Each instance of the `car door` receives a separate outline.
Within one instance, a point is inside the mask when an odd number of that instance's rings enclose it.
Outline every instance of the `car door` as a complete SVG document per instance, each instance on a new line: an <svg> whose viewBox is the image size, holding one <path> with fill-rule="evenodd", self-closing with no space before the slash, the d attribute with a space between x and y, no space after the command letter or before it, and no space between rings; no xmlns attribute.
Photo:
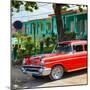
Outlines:
<svg viewBox="0 0 90 90"><path fill-rule="evenodd" d="M87 53L84 49L84 48L83 44L76 44L78 45L73 45L73 50L74 50L73 54L74 52L73 57L75 62L74 65L74 69L77 69L86 67L86 61L87 57L86 56Z"/></svg>
<svg viewBox="0 0 90 90"><path fill-rule="evenodd" d="M87 54L87 44L84 45L84 49L85 53L84 51L85 55L85 59L83 63L84 67L87 67L87 61L88 63Z"/></svg>

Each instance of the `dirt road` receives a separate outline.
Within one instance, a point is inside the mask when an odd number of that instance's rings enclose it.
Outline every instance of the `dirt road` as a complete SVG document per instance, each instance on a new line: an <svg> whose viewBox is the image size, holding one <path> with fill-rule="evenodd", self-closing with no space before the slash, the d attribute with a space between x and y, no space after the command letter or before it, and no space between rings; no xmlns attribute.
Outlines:
<svg viewBox="0 0 90 90"><path fill-rule="evenodd" d="M37 79L34 78L30 75L23 74L20 69L20 67L12 67L11 74L11 85L12 83L11 87L12 89L23 88L38 88L45 87L60 86L75 85L83 85L87 84L87 70L82 70L74 72L69 73L65 73L64 77L61 79L56 81L52 81L47 77L45 77Z"/></svg>

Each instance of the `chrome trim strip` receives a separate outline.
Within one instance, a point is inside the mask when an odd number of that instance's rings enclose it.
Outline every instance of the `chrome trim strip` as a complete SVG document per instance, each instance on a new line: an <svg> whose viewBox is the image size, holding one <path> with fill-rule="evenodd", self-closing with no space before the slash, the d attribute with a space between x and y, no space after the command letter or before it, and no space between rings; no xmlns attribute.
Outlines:
<svg viewBox="0 0 90 90"><path fill-rule="evenodd" d="M83 68L79 68L71 70L67 70L67 72L70 72L80 70L87 68L88 67L81 67Z"/></svg>
<svg viewBox="0 0 90 90"><path fill-rule="evenodd" d="M47 57L43 58L43 60L52 59L52 58L56 58L69 55L72 55L72 53L67 54L65 55L66 54L62 55L60 55L52 57Z"/></svg>
<svg viewBox="0 0 90 90"><path fill-rule="evenodd" d="M65 55L60 55L52 57L46 57L42 59L45 60L55 58L59 58L63 56L72 55L73 55L73 51L72 53L64 54ZM85 52L86 54L86 51L82 51ZM74 53L74 55L75 55L75 54Z"/></svg>
<svg viewBox="0 0 90 90"><path fill-rule="evenodd" d="M26 69L22 67L21 69L23 73L28 74L33 74L41 76L46 76L50 74L51 70L51 68L47 68L45 67L42 69L41 67L42 71L41 73L39 68L38 71L26 71ZM31 68L30 67L30 69L31 69ZM37 69L37 68L36 67L36 69Z"/></svg>
<svg viewBox="0 0 90 90"><path fill-rule="evenodd" d="M25 66L36 67L43 67L39 65L35 65L29 64L31 65L23 65L21 66Z"/></svg>

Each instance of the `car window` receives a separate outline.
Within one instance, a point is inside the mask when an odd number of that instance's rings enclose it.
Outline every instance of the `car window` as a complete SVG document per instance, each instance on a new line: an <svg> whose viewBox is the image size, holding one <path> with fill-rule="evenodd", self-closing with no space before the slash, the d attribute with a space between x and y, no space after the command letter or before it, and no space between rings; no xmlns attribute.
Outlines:
<svg viewBox="0 0 90 90"><path fill-rule="evenodd" d="M85 51L87 51L87 45L84 45Z"/></svg>
<svg viewBox="0 0 90 90"><path fill-rule="evenodd" d="M57 44L54 50L52 51L55 52L63 52L68 53L72 52L71 44Z"/></svg>
<svg viewBox="0 0 90 90"><path fill-rule="evenodd" d="M83 45L73 45L73 49L76 53L77 52L83 51Z"/></svg>

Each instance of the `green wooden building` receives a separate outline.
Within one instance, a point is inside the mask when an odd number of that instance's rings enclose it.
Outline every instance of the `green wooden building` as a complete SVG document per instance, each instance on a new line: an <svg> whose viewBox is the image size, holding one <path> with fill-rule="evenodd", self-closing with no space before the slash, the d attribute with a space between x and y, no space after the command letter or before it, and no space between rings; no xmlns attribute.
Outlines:
<svg viewBox="0 0 90 90"><path fill-rule="evenodd" d="M54 14L50 14L48 18L39 19L35 20L31 20L27 22L23 22L24 30L23 32L25 33L23 34L30 35L32 36L32 38L36 37L37 40L41 38L42 38L43 34L46 36L49 36L53 33L57 35L56 20L56 18ZM71 11L63 12L62 13L62 18L63 24L63 28L66 28L64 29L68 31L66 32L75 32L77 36L77 38L82 37L85 35L87 35L87 28L88 30L87 24L88 26L87 19L87 11L80 12L76 10L69 10Z"/></svg>

